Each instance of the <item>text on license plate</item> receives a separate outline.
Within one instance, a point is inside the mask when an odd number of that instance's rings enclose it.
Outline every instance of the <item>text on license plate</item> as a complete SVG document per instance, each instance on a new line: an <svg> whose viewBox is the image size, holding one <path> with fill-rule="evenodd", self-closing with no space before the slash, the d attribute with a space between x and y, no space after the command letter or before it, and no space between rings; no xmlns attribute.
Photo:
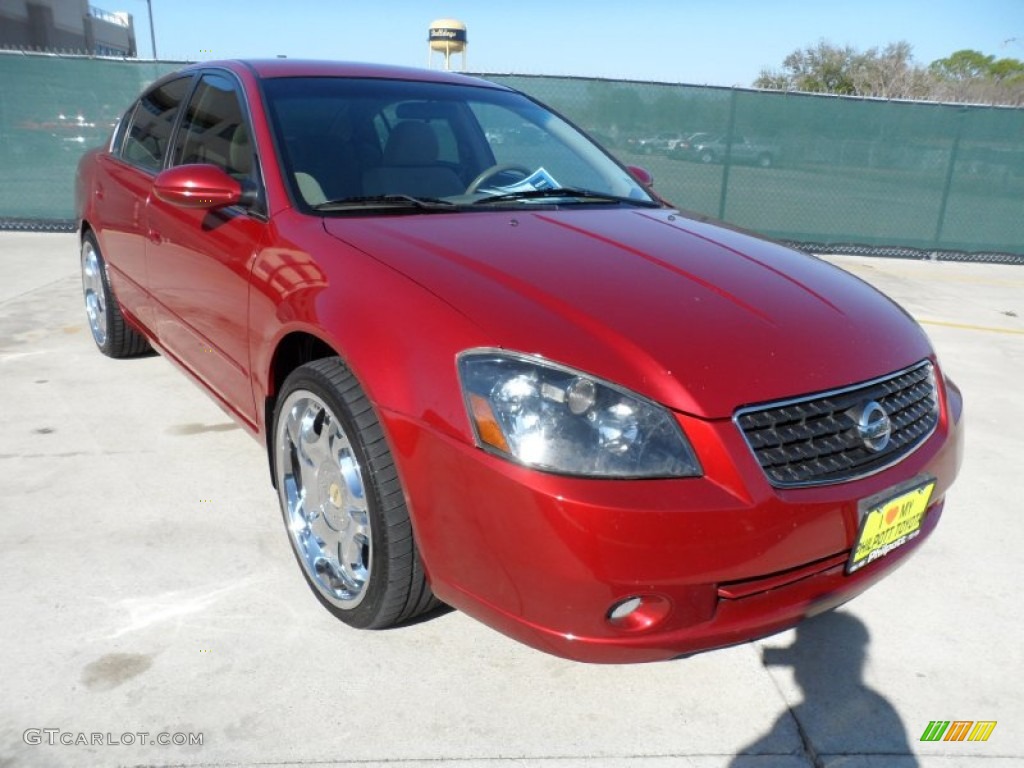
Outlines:
<svg viewBox="0 0 1024 768"><path fill-rule="evenodd" d="M925 484L872 505L864 517L846 569L847 574L852 573L910 541L918 535L935 483L931 481Z"/></svg>

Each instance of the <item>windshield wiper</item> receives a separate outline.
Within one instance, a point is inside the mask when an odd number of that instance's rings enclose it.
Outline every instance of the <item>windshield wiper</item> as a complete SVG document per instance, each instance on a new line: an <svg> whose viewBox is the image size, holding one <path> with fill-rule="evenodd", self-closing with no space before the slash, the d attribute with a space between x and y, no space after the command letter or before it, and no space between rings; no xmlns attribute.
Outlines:
<svg viewBox="0 0 1024 768"><path fill-rule="evenodd" d="M541 199L568 198L582 202L618 203L643 207L661 207L659 202L648 200L644 200L609 194L573 187L556 187L550 188L529 190L491 195L474 201L473 205L479 205Z"/></svg>
<svg viewBox="0 0 1024 768"><path fill-rule="evenodd" d="M455 204L449 201L436 198L417 197L403 194L388 194L384 195L349 197L334 199L312 205L313 209L318 211L337 210L394 209L413 209L431 211L448 211L455 208Z"/></svg>

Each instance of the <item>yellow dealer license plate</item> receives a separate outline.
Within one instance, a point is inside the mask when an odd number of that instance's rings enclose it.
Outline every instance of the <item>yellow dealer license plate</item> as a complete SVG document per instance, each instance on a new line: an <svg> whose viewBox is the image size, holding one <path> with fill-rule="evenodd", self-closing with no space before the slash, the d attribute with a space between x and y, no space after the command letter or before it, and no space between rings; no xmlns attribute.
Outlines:
<svg viewBox="0 0 1024 768"><path fill-rule="evenodd" d="M935 484L933 479L880 500L871 500L861 505L867 512L863 515L858 536L846 568L846 574L852 573L914 539L919 535L922 522Z"/></svg>

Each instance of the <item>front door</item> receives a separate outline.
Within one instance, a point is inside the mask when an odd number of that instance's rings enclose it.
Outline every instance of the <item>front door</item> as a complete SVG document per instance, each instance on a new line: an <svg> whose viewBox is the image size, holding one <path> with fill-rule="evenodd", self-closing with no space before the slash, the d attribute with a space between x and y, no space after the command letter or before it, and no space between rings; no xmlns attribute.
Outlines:
<svg viewBox="0 0 1024 768"><path fill-rule="evenodd" d="M150 197L147 213L147 268L150 288L157 314L156 334L163 346L217 395L229 409L253 426L256 422L256 410L249 375L248 334L249 273L265 236L266 220L254 209L237 206L208 210L182 208ZM240 85L228 74L204 73L186 106L174 146L170 166L205 162L217 166L244 183L260 184L249 120L243 107Z"/></svg>

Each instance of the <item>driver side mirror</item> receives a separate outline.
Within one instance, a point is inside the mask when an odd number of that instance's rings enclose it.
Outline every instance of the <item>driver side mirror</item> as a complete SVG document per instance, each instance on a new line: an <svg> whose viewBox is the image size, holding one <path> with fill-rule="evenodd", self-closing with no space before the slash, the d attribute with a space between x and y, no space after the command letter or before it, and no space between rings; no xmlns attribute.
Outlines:
<svg viewBox="0 0 1024 768"><path fill-rule="evenodd" d="M642 167L630 165L625 167L632 177L642 185L646 187L654 187L654 177L649 171Z"/></svg>
<svg viewBox="0 0 1024 768"><path fill-rule="evenodd" d="M160 173L154 181L153 194L164 202L181 207L196 209L212 209L234 205L252 205L256 198L255 185L245 184L232 177L220 168L211 164L190 164L170 168Z"/></svg>

